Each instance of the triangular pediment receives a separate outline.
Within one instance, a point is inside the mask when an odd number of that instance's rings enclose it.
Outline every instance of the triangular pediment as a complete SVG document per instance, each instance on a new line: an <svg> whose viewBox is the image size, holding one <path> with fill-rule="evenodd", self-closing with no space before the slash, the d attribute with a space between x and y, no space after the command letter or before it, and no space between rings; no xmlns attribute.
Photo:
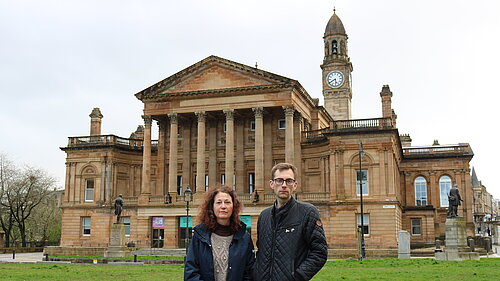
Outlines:
<svg viewBox="0 0 500 281"><path fill-rule="evenodd" d="M187 93L205 91L212 91L263 86L281 85L290 83L294 80L252 67L214 56L211 56L171 76L136 94L136 97L141 100L168 96L181 93Z"/></svg>

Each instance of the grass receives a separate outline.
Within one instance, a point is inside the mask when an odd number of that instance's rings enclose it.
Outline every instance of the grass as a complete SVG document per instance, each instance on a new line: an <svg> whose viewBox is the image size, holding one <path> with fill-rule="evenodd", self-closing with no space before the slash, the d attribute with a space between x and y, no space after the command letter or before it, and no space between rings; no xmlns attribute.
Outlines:
<svg viewBox="0 0 500 281"><path fill-rule="evenodd" d="M67 256L50 256L50 258L62 258L83 259L116 259L133 260L134 258L133 256L125 257L114 257L94 256L90 255L86 256L80 255L69 255ZM185 258L182 256L137 256L138 261L139 260L182 260Z"/></svg>
<svg viewBox="0 0 500 281"><path fill-rule="evenodd" d="M500 259L491 258L478 261L439 261L432 259L369 259L362 262L355 260L341 260L328 262L323 268L312 280L318 281L323 280L425 280L499 280L500 272Z"/></svg>
<svg viewBox="0 0 500 281"><path fill-rule="evenodd" d="M349 260L329 261L323 268L312 280L316 281L331 280L455 280L497 280L500 275L500 259L491 258L478 261L463 261L459 262L449 261L437 261L433 259L370 259L359 262L355 260ZM167 280L172 281L183 280L183 265L96 265L90 264L52 265L28 264L0 263L1 280L8 280L128 280Z"/></svg>

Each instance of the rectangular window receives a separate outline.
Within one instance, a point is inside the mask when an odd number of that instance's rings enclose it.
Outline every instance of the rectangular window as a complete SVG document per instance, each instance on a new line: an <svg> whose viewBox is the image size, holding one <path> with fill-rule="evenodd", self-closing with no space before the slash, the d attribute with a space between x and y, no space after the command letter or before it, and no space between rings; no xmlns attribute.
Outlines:
<svg viewBox="0 0 500 281"><path fill-rule="evenodd" d="M152 232L152 248L163 248L164 244L164 229L153 229Z"/></svg>
<svg viewBox="0 0 500 281"><path fill-rule="evenodd" d="M92 179L86 179L85 182L85 202L93 202L94 200L94 180Z"/></svg>
<svg viewBox="0 0 500 281"><path fill-rule="evenodd" d="M221 174L221 184L225 184L225 174Z"/></svg>
<svg viewBox="0 0 500 281"><path fill-rule="evenodd" d="M411 219L411 231L412 235L421 235L421 219Z"/></svg>
<svg viewBox="0 0 500 281"><path fill-rule="evenodd" d="M183 176L179 175L177 177L177 192L180 196L181 195L183 194L182 187L182 177Z"/></svg>
<svg viewBox="0 0 500 281"><path fill-rule="evenodd" d="M363 232L365 236L370 234L369 229L369 214L363 214ZM357 227L359 228L361 225L361 215L359 214L356 215L357 219Z"/></svg>
<svg viewBox="0 0 500 281"><path fill-rule="evenodd" d="M209 190L208 189L208 175L205 175L204 188L205 191ZM194 191L198 190L197 189L197 176L195 173L194 178L194 187L195 185Z"/></svg>
<svg viewBox="0 0 500 281"><path fill-rule="evenodd" d="M130 217L123 217L122 216L121 221L125 226L125 234L126 236L130 236Z"/></svg>
<svg viewBox="0 0 500 281"><path fill-rule="evenodd" d="M357 196L360 196L360 189L361 187L363 191L363 195L369 195L368 174L368 170L361 170L361 172L360 174L360 170L356 170L356 192ZM361 180L362 188L360 185L360 179L363 179Z"/></svg>
<svg viewBox="0 0 500 281"><path fill-rule="evenodd" d="M245 216L240 216L240 220L244 223L245 223L246 227L246 231L250 234L251 234L252 222L252 217L247 215L243 215Z"/></svg>
<svg viewBox="0 0 500 281"><path fill-rule="evenodd" d="M223 130L224 133L228 132L227 131L227 123L224 123Z"/></svg>
<svg viewBox="0 0 500 281"><path fill-rule="evenodd" d="M251 121L250 124L250 131L255 131L256 126L255 125L255 121Z"/></svg>
<svg viewBox="0 0 500 281"><path fill-rule="evenodd" d="M286 128L286 123L285 119L282 119L278 120L278 129L283 130L287 129Z"/></svg>
<svg viewBox="0 0 500 281"><path fill-rule="evenodd" d="M248 174L249 184L249 193L253 193L254 192L255 184L255 173L250 173Z"/></svg>
<svg viewBox="0 0 500 281"><path fill-rule="evenodd" d="M91 232L91 218L89 217L82 217L81 221L82 227L82 235L86 236L90 236Z"/></svg>
<svg viewBox="0 0 500 281"><path fill-rule="evenodd" d="M185 248L186 246L186 237L187 237L191 238L192 224L192 216L189 216L189 220L187 220L185 216L181 216L180 218L179 216L179 233L178 237L179 237L178 243L178 247L181 248Z"/></svg>

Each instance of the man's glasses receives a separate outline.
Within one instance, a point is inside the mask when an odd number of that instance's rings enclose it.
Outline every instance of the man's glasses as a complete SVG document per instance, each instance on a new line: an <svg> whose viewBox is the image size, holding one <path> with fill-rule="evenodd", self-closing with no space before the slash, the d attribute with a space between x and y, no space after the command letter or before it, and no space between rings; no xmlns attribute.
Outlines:
<svg viewBox="0 0 500 281"><path fill-rule="evenodd" d="M278 185L282 185L285 181L286 185L290 186L294 184L295 182L295 180L290 178L285 180L285 179L280 178L277 178L273 179L274 183Z"/></svg>

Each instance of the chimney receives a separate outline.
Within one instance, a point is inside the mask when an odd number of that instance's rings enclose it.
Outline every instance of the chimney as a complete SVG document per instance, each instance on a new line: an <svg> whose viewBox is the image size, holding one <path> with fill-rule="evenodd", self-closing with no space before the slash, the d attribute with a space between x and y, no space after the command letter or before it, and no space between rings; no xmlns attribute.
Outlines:
<svg viewBox="0 0 500 281"><path fill-rule="evenodd" d="M404 134L400 135L401 146L402 145L404 147L410 147L411 145L412 140L409 134Z"/></svg>
<svg viewBox="0 0 500 281"><path fill-rule="evenodd" d="M101 125L103 116L101 113L99 108L94 108L89 116L90 118L91 116L90 135L91 136L97 136L101 135Z"/></svg>
<svg viewBox="0 0 500 281"><path fill-rule="evenodd" d="M393 94L390 90L389 85L383 85L382 90L380 93L381 98L382 102L382 117L385 118L389 118L393 117L392 104L391 99Z"/></svg>

